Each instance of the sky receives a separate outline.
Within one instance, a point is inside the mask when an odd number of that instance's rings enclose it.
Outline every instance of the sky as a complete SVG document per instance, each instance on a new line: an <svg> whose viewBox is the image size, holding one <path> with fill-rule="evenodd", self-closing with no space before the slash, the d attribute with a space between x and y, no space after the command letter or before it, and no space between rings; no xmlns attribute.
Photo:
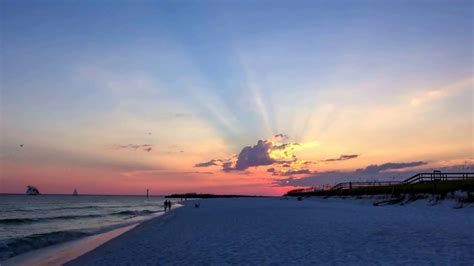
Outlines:
<svg viewBox="0 0 474 266"><path fill-rule="evenodd" d="M75 187L81 194L144 194L147 188L154 195L189 192L260 195L280 195L295 187L331 185L342 181L401 180L417 172L435 170L472 172L474 168L474 100L473 27L474 5L472 1L122 1L29 1L3 0L0 4L1 49L0 138L0 193L24 193L26 185L36 185L42 193L72 193Z"/></svg>

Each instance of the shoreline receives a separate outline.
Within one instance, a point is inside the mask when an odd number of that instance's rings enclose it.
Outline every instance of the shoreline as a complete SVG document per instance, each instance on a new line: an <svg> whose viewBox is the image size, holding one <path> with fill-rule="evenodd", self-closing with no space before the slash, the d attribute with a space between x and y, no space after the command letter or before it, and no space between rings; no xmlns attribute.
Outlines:
<svg viewBox="0 0 474 266"><path fill-rule="evenodd" d="M79 239L53 245L35 250L30 251L8 259L4 261L0 264L6 266L13 265L35 265L39 266L54 265L61 265L78 257L94 249L108 241L136 227L141 223L137 223L95 235L89 236Z"/></svg>
<svg viewBox="0 0 474 266"><path fill-rule="evenodd" d="M0 265L4 266L15 265L34 265L39 266L58 265L62 265L79 257L97 248L107 242L133 229L143 223L163 217L167 213L162 213L154 217L132 224L127 225L101 233L94 235L88 236L78 239L64 242L23 253L0 262ZM182 206L182 204L175 204L173 210Z"/></svg>

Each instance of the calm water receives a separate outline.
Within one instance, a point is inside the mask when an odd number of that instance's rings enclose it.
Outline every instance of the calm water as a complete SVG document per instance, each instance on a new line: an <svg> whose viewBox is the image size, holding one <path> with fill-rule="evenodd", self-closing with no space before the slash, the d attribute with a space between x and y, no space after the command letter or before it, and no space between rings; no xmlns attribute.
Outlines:
<svg viewBox="0 0 474 266"><path fill-rule="evenodd" d="M139 222L156 216L162 213L164 198L160 197L104 196L55 196L41 195L37 196L15 195L0 195L0 261L5 259L31 250L103 232L127 225Z"/></svg>

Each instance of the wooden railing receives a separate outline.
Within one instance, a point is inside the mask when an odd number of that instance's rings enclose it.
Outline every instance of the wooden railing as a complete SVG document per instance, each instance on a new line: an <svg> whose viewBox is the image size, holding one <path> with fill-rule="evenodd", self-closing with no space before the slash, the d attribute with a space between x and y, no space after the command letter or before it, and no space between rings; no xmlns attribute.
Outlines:
<svg viewBox="0 0 474 266"><path fill-rule="evenodd" d="M412 184L422 182L430 182L438 180L457 180L470 179L474 179L474 173L450 173L434 172L432 173L419 173L401 182L403 184Z"/></svg>
<svg viewBox="0 0 474 266"><path fill-rule="evenodd" d="M349 189L364 187L387 186L392 185L409 184L413 184L423 182L443 181L452 180L457 180L474 179L474 173L444 173L435 171L431 173L419 173L409 178L402 181L384 181L362 182L347 182L339 183L332 187L332 190Z"/></svg>
<svg viewBox="0 0 474 266"><path fill-rule="evenodd" d="M374 181L372 182L345 182L337 184L332 188L333 190L342 189L349 189L362 187L366 187L383 186L400 184L400 182L398 181Z"/></svg>

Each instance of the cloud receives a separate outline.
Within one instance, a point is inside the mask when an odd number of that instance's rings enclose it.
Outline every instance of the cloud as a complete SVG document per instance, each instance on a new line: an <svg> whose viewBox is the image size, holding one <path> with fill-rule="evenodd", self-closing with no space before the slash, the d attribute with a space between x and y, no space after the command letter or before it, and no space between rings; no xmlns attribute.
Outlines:
<svg viewBox="0 0 474 266"><path fill-rule="evenodd" d="M238 155L227 159L214 159L206 162L194 164L197 167L207 167L217 165L222 166L222 170L226 172L235 171L244 171L251 167L274 165L272 174L277 175L291 171L305 173L309 173L312 171L303 167L311 163L311 162L298 159L294 153L295 151L302 150L306 148L313 147L318 144L317 142L295 143L285 143L275 142L268 140L259 140L254 146L247 146L242 149ZM288 138L288 136L282 134L278 134L272 137L284 138ZM283 171L277 169L276 167L290 168Z"/></svg>
<svg viewBox="0 0 474 266"><path fill-rule="evenodd" d="M153 148L153 146L149 144L128 144L124 145L114 145L114 148L118 150L124 149L129 150L142 150L148 152L150 152Z"/></svg>
<svg viewBox="0 0 474 266"><path fill-rule="evenodd" d="M302 169L298 170L291 170L281 173L281 175L289 176L293 175L308 174L312 174L313 172L309 169Z"/></svg>
<svg viewBox="0 0 474 266"><path fill-rule="evenodd" d="M234 163L231 161L227 161L222 163L222 167L223 171L228 172L234 170L235 170L235 163Z"/></svg>
<svg viewBox="0 0 474 266"><path fill-rule="evenodd" d="M274 179L273 186L311 186L332 183L332 184L341 182L356 181L393 180L402 180L411 176L420 171L411 168L428 164L422 161L415 161L417 162L386 163L379 165L370 165L364 168L346 172L338 171L332 171L317 173L313 172L314 175L307 176L300 178L291 177L287 178ZM391 171L394 170L400 170L400 169L404 171Z"/></svg>
<svg viewBox="0 0 474 266"><path fill-rule="evenodd" d="M356 173L371 174L375 174L383 171L390 170L400 169L419 166L427 164L426 162L420 161L415 161L417 162L399 163L387 163L380 165L370 165L365 168L358 169L355 171Z"/></svg>
<svg viewBox="0 0 474 266"><path fill-rule="evenodd" d="M220 160L214 159L211 160L206 162L204 162L195 164L194 167L203 167L216 166L221 164L217 163L221 161Z"/></svg>
<svg viewBox="0 0 474 266"><path fill-rule="evenodd" d="M272 158L269 151L272 151L273 145L271 142L263 140L259 140L256 145L252 146L247 146L242 149L238 156L237 162L235 168L237 170L244 170L248 168L253 166L270 165L275 163L275 159Z"/></svg>
<svg viewBox="0 0 474 266"><path fill-rule="evenodd" d="M340 155L340 157L338 158L327 159L323 161L330 162L337 161L341 161L353 159L358 157L359 155L354 154L352 155Z"/></svg>
<svg viewBox="0 0 474 266"><path fill-rule="evenodd" d="M235 166L235 170L245 170L250 167L269 165L278 164L282 164L291 167L296 165L307 164L307 162L298 159L294 154L295 150L300 150L307 146L311 146L306 143L302 144L298 143L292 143L276 144L273 142L266 140L259 140L256 145L244 147L239 154Z"/></svg>
<svg viewBox="0 0 474 266"><path fill-rule="evenodd" d="M462 80L444 87L433 89L425 91L418 95L410 99L410 105L414 107L418 107L422 105L426 105L447 97L451 96L466 90L472 89L474 84L474 78L471 77L466 79Z"/></svg>
<svg viewBox="0 0 474 266"><path fill-rule="evenodd" d="M290 162L286 162L281 165L275 165L280 167L273 172L273 175L286 176L296 175L307 174L311 174L315 173L314 171L307 167L310 165L315 163L314 162L302 160L296 158Z"/></svg>
<svg viewBox="0 0 474 266"><path fill-rule="evenodd" d="M231 158L227 158L229 159L213 159L209 161L195 164L194 167L205 167L218 166L222 167L222 170L227 172L230 171L235 170L235 159Z"/></svg>
<svg viewBox="0 0 474 266"><path fill-rule="evenodd" d="M273 136L275 140L276 139L280 139L285 140L289 139L289 136L284 134L280 134L282 133L278 134L277 134Z"/></svg>

